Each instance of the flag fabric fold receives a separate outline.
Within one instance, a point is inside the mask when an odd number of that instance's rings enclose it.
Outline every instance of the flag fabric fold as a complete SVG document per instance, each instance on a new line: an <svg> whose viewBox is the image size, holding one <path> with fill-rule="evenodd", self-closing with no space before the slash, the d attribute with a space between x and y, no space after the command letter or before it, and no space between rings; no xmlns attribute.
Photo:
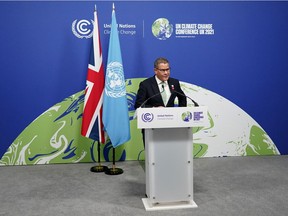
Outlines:
<svg viewBox="0 0 288 216"><path fill-rule="evenodd" d="M94 18L93 41L90 53L90 57L88 67L86 83L85 95L83 111L82 123L81 134L86 137L96 140L102 143L105 143L105 138L104 134L102 117L103 109L103 105L104 83L105 85L104 76L104 69L102 57L102 52L99 33L98 20L97 12L95 7Z"/></svg>
<svg viewBox="0 0 288 216"><path fill-rule="evenodd" d="M114 148L130 140L130 126L128 109L128 105L126 93L126 87L124 75L120 45L116 17L115 12L114 5L113 3L112 17L111 30L109 42L108 56L106 72L105 81L105 89L103 103L103 122L105 130L110 139L112 144Z"/></svg>

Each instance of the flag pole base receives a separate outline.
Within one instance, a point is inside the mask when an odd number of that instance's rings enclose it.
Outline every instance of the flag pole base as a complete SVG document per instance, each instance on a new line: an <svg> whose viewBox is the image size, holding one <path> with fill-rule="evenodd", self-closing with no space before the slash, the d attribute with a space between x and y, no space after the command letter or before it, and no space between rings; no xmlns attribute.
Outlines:
<svg viewBox="0 0 288 216"><path fill-rule="evenodd" d="M109 169L108 168L105 172L105 174L110 175L119 175L123 173L124 171L120 168L116 168L113 164L113 167Z"/></svg>
<svg viewBox="0 0 288 216"><path fill-rule="evenodd" d="M101 165L98 165L91 167L90 171L93 172L99 173L100 172L106 172L107 169L108 171L108 167L106 166Z"/></svg>

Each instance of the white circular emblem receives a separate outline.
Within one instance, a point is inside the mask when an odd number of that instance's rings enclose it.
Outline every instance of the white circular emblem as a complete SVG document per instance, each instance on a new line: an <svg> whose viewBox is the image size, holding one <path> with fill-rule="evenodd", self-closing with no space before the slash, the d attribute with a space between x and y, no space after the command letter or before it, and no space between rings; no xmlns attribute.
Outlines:
<svg viewBox="0 0 288 216"><path fill-rule="evenodd" d="M81 39L84 38L91 38L93 34L93 30L94 22L92 19L91 22L88 20L83 19L78 21L77 19L73 21L72 26L72 31L75 36Z"/></svg>
<svg viewBox="0 0 288 216"><path fill-rule="evenodd" d="M123 71L123 67L121 63L117 62L112 62L108 64L106 74L105 89L105 93L109 96L114 98L118 98L126 95L125 81L124 78Z"/></svg>

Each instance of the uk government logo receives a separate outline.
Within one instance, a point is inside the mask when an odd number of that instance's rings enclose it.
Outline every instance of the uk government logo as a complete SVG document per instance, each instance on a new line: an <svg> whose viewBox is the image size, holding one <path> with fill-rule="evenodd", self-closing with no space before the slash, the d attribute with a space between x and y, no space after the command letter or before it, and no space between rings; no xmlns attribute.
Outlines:
<svg viewBox="0 0 288 216"><path fill-rule="evenodd" d="M93 34L94 22L93 20L89 21L90 20L82 19L78 21L77 19L72 22L72 31L73 33L76 37L81 39L86 38L86 39L91 38Z"/></svg>
<svg viewBox="0 0 288 216"><path fill-rule="evenodd" d="M215 34L215 31L212 23L182 23L175 23L174 25L166 18L157 18L152 25L152 33L157 39L161 40L165 40L171 38L172 35L175 35L175 38L194 38L197 36L211 36Z"/></svg>
<svg viewBox="0 0 288 216"><path fill-rule="evenodd" d="M154 117L153 113L143 113L141 117L142 121L145 122L151 122L154 118Z"/></svg>
<svg viewBox="0 0 288 216"><path fill-rule="evenodd" d="M124 96L126 96L125 80L124 78L123 67L121 63L119 62L112 62L108 64L107 69L106 75L105 90L106 95L107 95L114 98L118 98Z"/></svg>

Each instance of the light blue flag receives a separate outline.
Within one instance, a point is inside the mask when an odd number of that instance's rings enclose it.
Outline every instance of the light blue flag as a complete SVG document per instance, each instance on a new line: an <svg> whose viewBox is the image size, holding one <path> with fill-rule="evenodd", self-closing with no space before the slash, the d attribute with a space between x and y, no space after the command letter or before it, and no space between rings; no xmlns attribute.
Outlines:
<svg viewBox="0 0 288 216"><path fill-rule="evenodd" d="M122 61L120 45L119 40L118 29L116 19L114 4L113 4L111 29L109 45L107 66L106 70L105 85L105 90L103 102L103 122L105 130L109 137L111 141L114 148L130 140L130 126L128 109L128 105L126 93L126 87L123 68Z"/></svg>

